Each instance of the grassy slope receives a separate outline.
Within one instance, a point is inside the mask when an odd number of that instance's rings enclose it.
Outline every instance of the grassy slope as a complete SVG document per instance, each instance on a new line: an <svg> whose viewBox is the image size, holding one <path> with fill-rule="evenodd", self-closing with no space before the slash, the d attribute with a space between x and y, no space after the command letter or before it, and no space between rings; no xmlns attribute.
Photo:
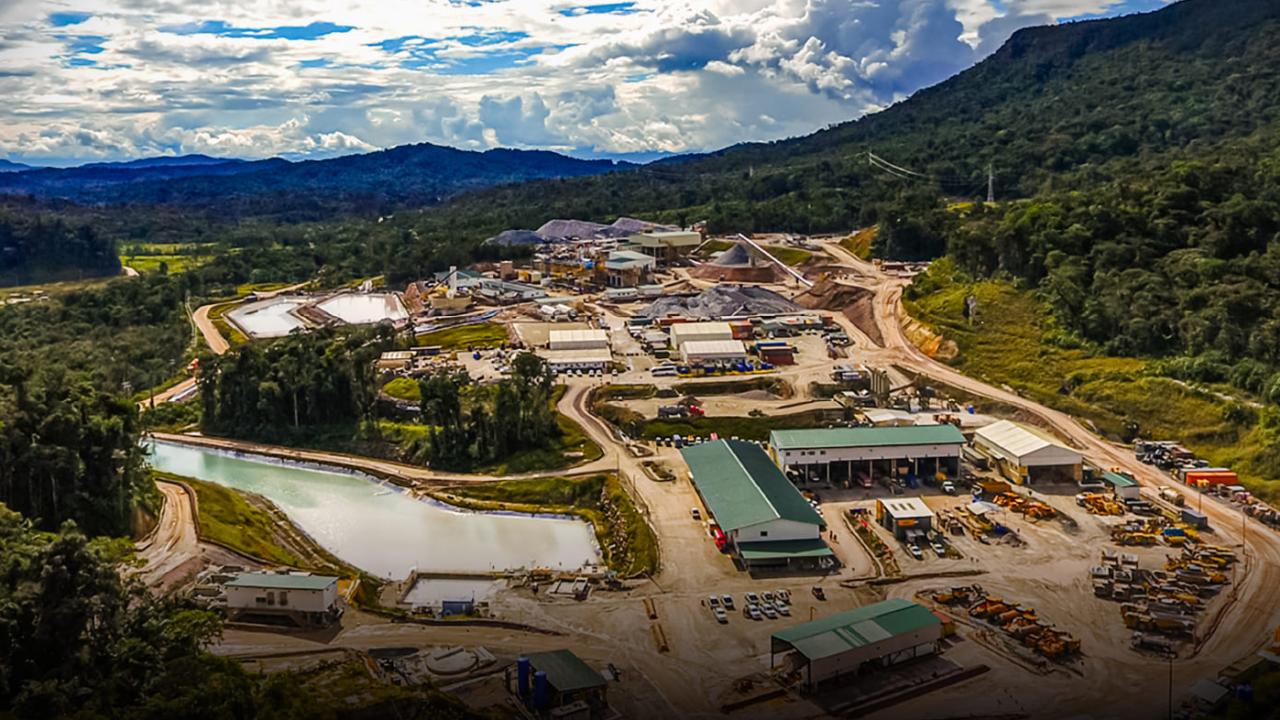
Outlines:
<svg viewBox="0 0 1280 720"><path fill-rule="evenodd" d="M788 266L797 266L804 263L812 257L812 253L803 249L784 246L765 246L765 249L779 261Z"/></svg>
<svg viewBox="0 0 1280 720"><path fill-rule="evenodd" d="M950 364L970 375L998 386L1006 384L1024 396L1092 422L1105 436L1121 438L1126 422L1136 422L1142 437L1180 440L1215 465L1235 467L1249 487L1263 497L1280 497L1280 487L1259 475L1246 472L1252 454L1257 452L1258 429L1224 419L1230 404L1209 388L1195 388L1158 375L1151 361L1139 358L1105 356L1076 345L1058 329L1047 311L1032 294L1000 281L973 282L955 274L949 261L940 260L918 284L933 291L905 303L910 314L955 343L960 351ZM971 292L977 299L976 318L971 326L963 317L964 300Z"/></svg>
<svg viewBox="0 0 1280 720"><path fill-rule="evenodd" d="M460 350L472 348L487 348L500 346L508 340L506 327L498 323L487 322L478 324L446 329L433 332L418 336L415 343L420 346L440 346L445 350Z"/></svg>
<svg viewBox="0 0 1280 720"><path fill-rule="evenodd" d="M421 392L419 383L415 380L404 377L397 377L382 386L382 392L393 398L409 402L419 402L421 399Z"/></svg>
<svg viewBox="0 0 1280 720"><path fill-rule="evenodd" d="M253 497L218 484L156 472L158 477L184 482L196 492L200 526L202 537L270 562L301 569L353 575L358 573L321 548L299 531L285 531L284 515L268 501L258 496Z"/></svg>

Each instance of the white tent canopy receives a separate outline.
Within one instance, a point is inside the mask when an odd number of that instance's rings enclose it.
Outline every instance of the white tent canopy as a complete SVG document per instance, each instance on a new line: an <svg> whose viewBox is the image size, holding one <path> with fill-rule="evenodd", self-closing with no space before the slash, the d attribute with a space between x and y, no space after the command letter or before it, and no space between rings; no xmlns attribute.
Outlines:
<svg viewBox="0 0 1280 720"><path fill-rule="evenodd" d="M1011 463L1024 467L1074 465L1082 462L1082 454L1055 441L1043 433L1004 419L975 431L975 442L993 454Z"/></svg>

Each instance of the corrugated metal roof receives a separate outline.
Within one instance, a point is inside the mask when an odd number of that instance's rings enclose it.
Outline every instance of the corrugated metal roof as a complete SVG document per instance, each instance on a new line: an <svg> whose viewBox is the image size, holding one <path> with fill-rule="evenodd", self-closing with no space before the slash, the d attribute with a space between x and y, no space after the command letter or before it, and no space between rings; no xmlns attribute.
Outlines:
<svg viewBox="0 0 1280 720"><path fill-rule="evenodd" d="M892 499L884 499L880 501L890 515L896 518L902 519L931 517L935 514L920 497L914 498Z"/></svg>
<svg viewBox="0 0 1280 720"><path fill-rule="evenodd" d="M725 532L780 519L825 527L825 522L759 446L749 442L720 440L683 448L681 453L690 468L693 480L715 520Z"/></svg>
<svg viewBox="0 0 1280 720"><path fill-rule="evenodd" d="M727 322L696 322L694 323L679 323L671 325L669 330L672 344L677 347L683 343L709 337L720 337L727 338L732 337L732 330Z"/></svg>
<svg viewBox="0 0 1280 720"><path fill-rule="evenodd" d="M1055 441L1043 433L1007 420L1003 420L975 430L975 436L989 446L999 449L1012 456L1011 460L1021 459L1046 450L1052 450L1054 454L1065 460L1069 454L1078 462L1080 458L1079 453Z"/></svg>
<svg viewBox="0 0 1280 720"><path fill-rule="evenodd" d="M746 348L742 341L738 340L692 340L680 344L682 353L686 356L705 355L723 355L746 356Z"/></svg>
<svg viewBox="0 0 1280 720"><path fill-rule="evenodd" d="M949 424L915 426L838 428L820 429L778 430L771 432L770 443L777 450L789 450L920 445L964 445L965 439L959 429Z"/></svg>
<svg viewBox="0 0 1280 720"><path fill-rule="evenodd" d="M558 342L589 341L598 341L608 342L608 336L607 331L600 329L573 329L569 330L551 330L549 333L549 341L553 343Z"/></svg>
<svg viewBox="0 0 1280 720"><path fill-rule="evenodd" d="M832 551L820 538L810 540L791 540L760 542L746 542L738 543L738 548L743 558L749 560L824 557L834 555Z"/></svg>
<svg viewBox="0 0 1280 720"><path fill-rule="evenodd" d="M337 578L330 576L268 573L244 572L226 584L226 587L236 587L293 590L322 590L337 582Z"/></svg>
<svg viewBox="0 0 1280 720"><path fill-rule="evenodd" d="M1133 487L1139 485L1136 481L1130 477L1109 471L1102 474L1102 479L1106 482L1117 488Z"/></svg>
<svg viewBox="0 0 1280 720"><path fill-rule="evenodd" d="M554 651L531 653L527 655L534 670L546 673L549 684L561 693L566 693L598 687L604 687L607 683L603 677L569 650Z"/></svg>
<svg viewBox="0 0 1280 720"><path fill-rule="evenodd" d="M941 624L940 620L927 608L904 599L891 599L798 625L773 633L772 638L792 646L810 660L829 657L929 626Z"/></svg>

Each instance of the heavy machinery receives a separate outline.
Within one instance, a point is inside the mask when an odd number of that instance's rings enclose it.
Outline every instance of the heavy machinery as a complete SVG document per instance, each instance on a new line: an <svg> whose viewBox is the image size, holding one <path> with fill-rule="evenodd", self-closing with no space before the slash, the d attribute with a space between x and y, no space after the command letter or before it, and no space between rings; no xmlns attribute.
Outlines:
<svg viewBox="0 0 1280 720"><path fill-rule="evenodd" d="M1159 540L1159 536L1151 533L1131 532L1123 532L1118 534L1113 538L1119 545L1130 546L1154 546Z"/></svg>
<svg viewBox="0 0 1280 720"><path fill-rule="evenodd" d="M1135 649L1148 650L1170 656L1176 655L1176 648L1174 644L1165 638L1141 632L1134 632L1131 638L1131 646Z"/></svg>
<svg viewBox="0 0 1280 720"><path fill-rule="evenodd" d="M1125 509L1122 503L1107 495L1096 493L1082 493L1076 496L1077 504L1094 514L1120 516L1125 514Z"/></svg>
<svg viewBox="0 0 1280 720"><path fill-rule="evenodd" d="M959 587L953 587L947 590L938 592L932 595L932 599L936 602L943 605L966 604L970 602L973 596L973 589L969 587L961 586Z"/></svg>

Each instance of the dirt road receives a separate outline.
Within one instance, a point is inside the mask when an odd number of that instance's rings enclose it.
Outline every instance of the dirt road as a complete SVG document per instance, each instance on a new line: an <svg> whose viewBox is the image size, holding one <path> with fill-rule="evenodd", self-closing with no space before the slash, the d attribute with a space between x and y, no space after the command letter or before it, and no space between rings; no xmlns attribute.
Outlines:
<svg viewBox="0 0 1280 720"><path fill-rule="evenodd" d="M138 545L138 557L144 564L136 573L148 587L165 588L180 580L203 564L202 553L192 510L192 500L184 486L158 480L157 485L164 498L161 514L156 529Z"/></svg>

